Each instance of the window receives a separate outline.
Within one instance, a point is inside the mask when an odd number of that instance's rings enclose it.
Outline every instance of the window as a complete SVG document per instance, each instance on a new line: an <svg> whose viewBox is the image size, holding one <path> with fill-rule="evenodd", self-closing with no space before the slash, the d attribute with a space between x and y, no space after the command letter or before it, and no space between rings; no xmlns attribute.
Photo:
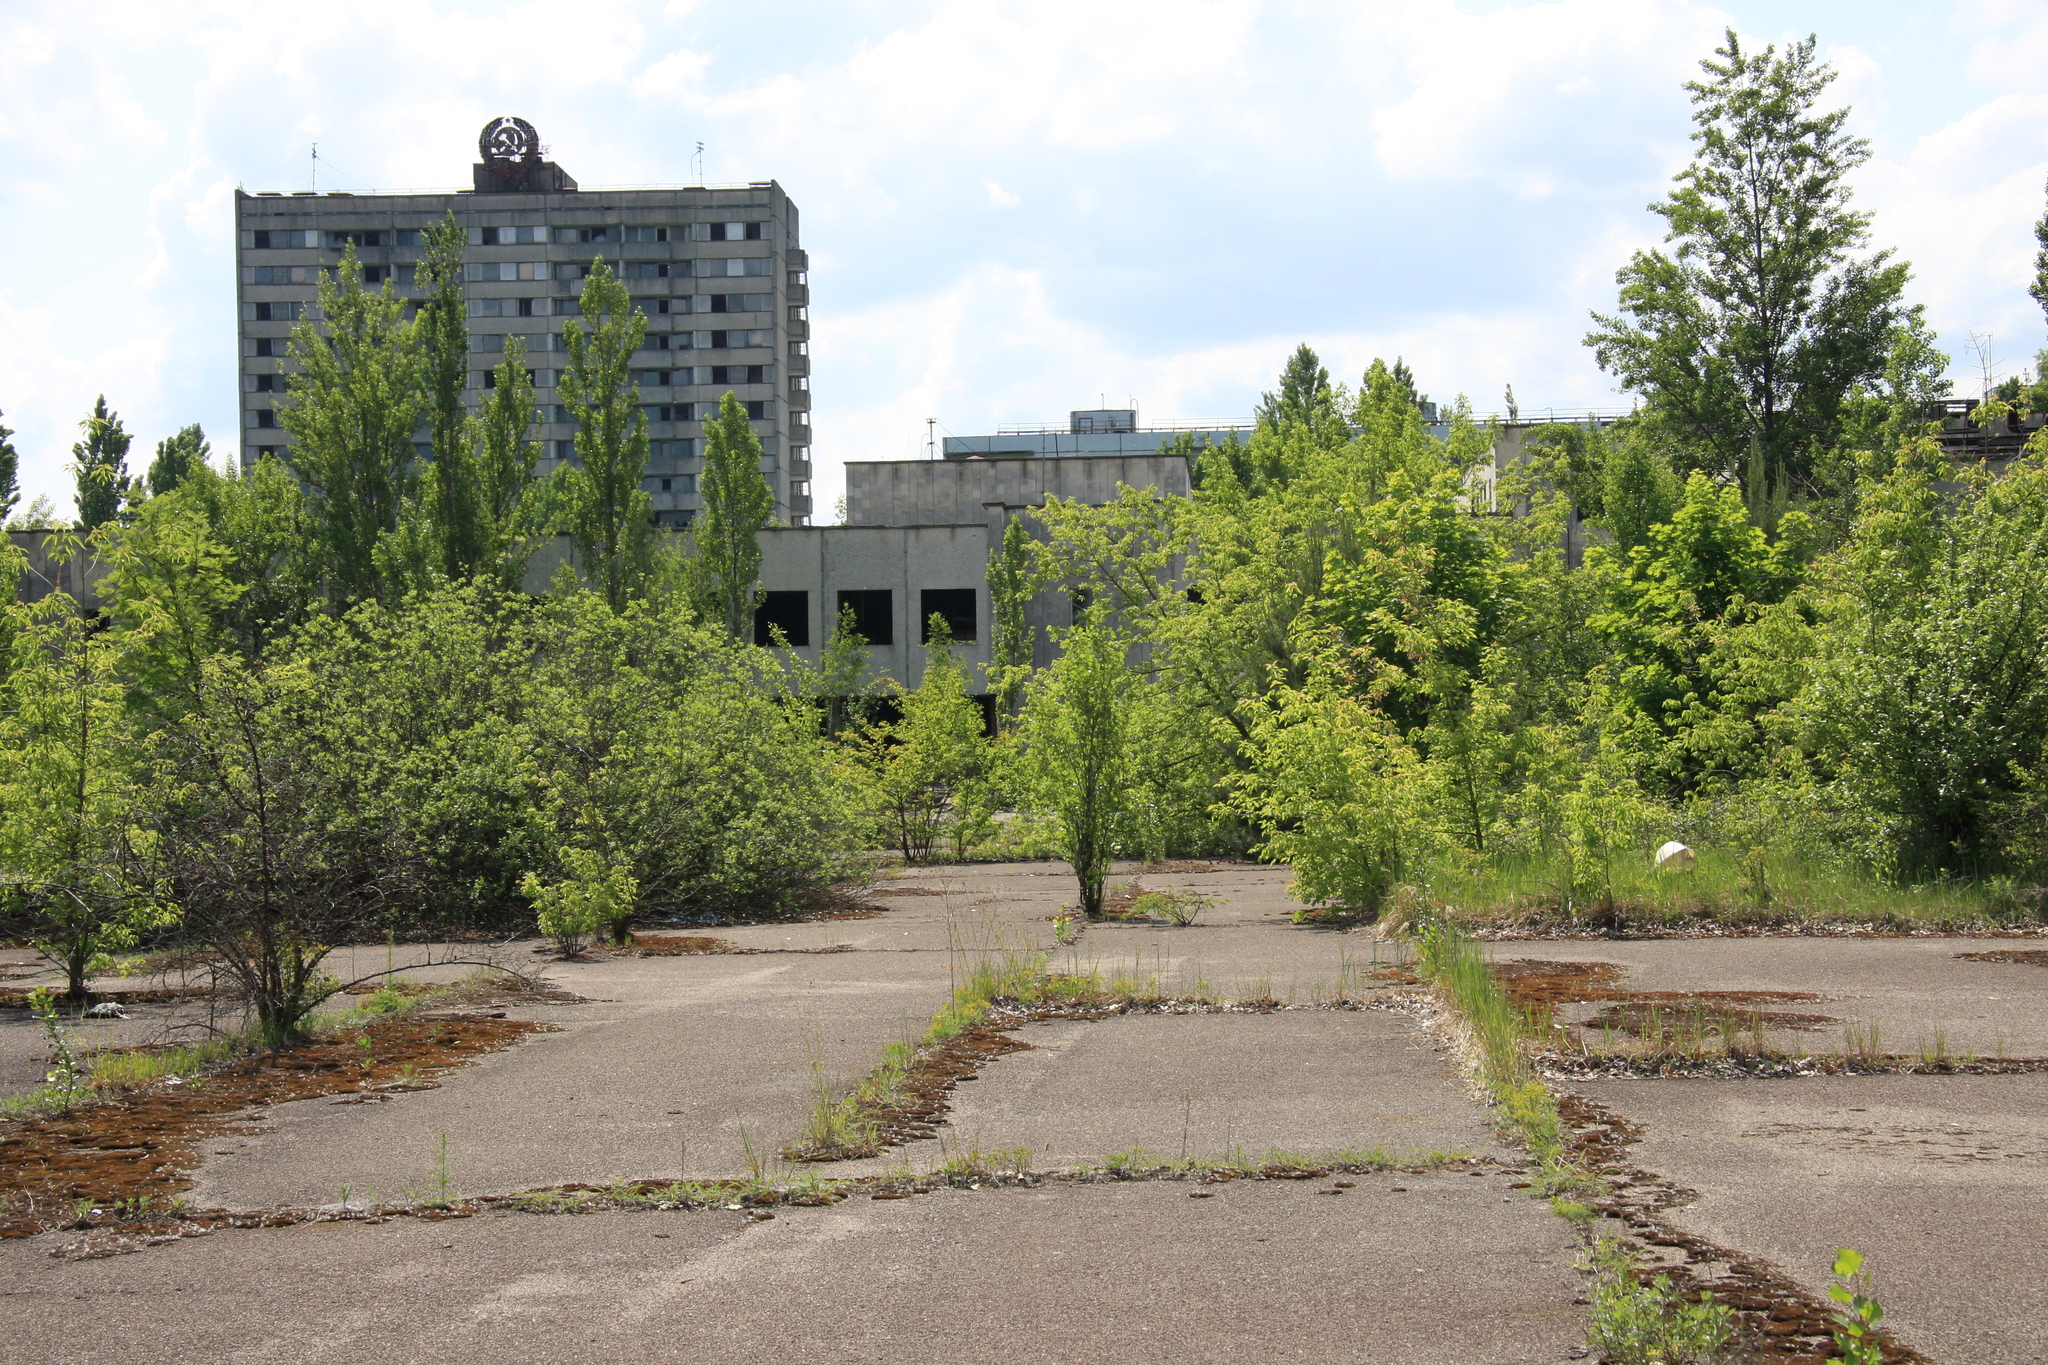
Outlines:
<svg viewBox="0 0 2048 1365"><path fill-rule="evenodd" d="M666 227L629 226L623 229L623 240L627 242L668 242L670 229Z"/></svg>
<svg viewBox="0 0 2048 1365"><path fill-rule="evenodd" d="M791 391L798 393L809 391L809 380L807 376L792 376L789 381Z"/></svg>
<svg viewBox="0 0 2048 1365"><path fill-rule="evenodd" d="M801 498L810 496L810 486L808 480L791 479L788 490L792 498Z"/></svg>
<svg viewBox="0 0 2048 1365"><path fill-rule="evenodd" d="M699 262L698 274L714 276L764 276L770 274L771 261L765 258L727 258L722 261L715 259Z"/></svg>
<svg viewBox="0 0 2048 1365"><path fill-rule="evenodd" d="M673 529L687 529L692 523L695 516L694 510L683 509L679 510L665 510L656 512L652 521L658 527Z"/></svg>
<svg viewBox="0 0 2048 1365"><path fill-rule="evenodd" d="M287 391L286 376L279 374L258 374L251 377L254 381L253 388L254 392L271 393L281 393Z"/></svg>
<svg viewBox="0 0 2048 1365"><path fill-rule="evenodd" d="M551 311L549 298L495 298L470 300L468 308L469 316L478 317L545 316Z"/></svg>
<svg viewBox="0 0 2048 1365"><path fill-rule="evenodd" d="M755 384L773 382L769 372L772 367L761 365L732 365L724 366L699 367L709 369L709 383L717 385Z"/></svg>
<svg viewBox="0 0 2048 1365"><path fill-rule="evenodd" d="M269 409L253 410L250 415L252 426L261 429L272 429L276 427L276 415L274 411Z"/></svg>
<svg viewBox="0 0 2048 1365"><path fill-rule="evenodd" d="M837 597L839 613L852 612L854 629L868 644L885 646L893 644L892 594L889 589L877 590L839 590Z"/></svg>
<svg viewBox="0 0 2048 1365"><path fill-rule="evenodd" d="M304 318L306 306L303 302L260 302L245 305L245 315L248 320L272 322L295 322Z"/></svg>
<svg viewBox="0 0 2048 1365"><path fill-rule="evenodd" d="M259 266L252 268L250 282L259 285L279 285L317 282L317 267Z"/></svg>
<svg viewBox="0 0 2048 1365"><path fill-rule="evenodd" d="M393 278L393 271L391 266L378 264L362 265L362 278L365 285L377 285Z"/></svg>
<svg viewBox="0 0 2048 1365"><path fill-rule="evenodd" d="M252 354L261 357L285 357L288 351L288 338L254 338Z"/></svg>
<svg viewBox="0 0 2048 1365"><path fill-rule="evenodd" d="M672 385L679 372L668 370L642 370L632 372L632 381L642 387L660 387ZM680 372L684 382L687 382L688 371Z"/></svg>
<svg viewBox="0 0 2048 1365"><path fill-rule="evenodd" d="M556 230L555 239L558 243L585 243L615 241L621 240L621 229L616 226L600 226L577 228L560 228Z"/></svg>
<svg viewBox="0 0 2048 1365"><path fill-rule="evenodd" d="M787 321L792 324L803 323L807 321L807 306L792 306L787 311Z"/></svg>
<svg viewBox="0 0 2048 1365"><path fill-rule="evenodd" d="M416 248L421 246L421 231L417 229L398 229L393 234L395 246Z"/></svg>
<svg viewBox="0 0 2048 1365"><path fill-rule="evenodd" d="M624 264L622 274L626 279L657 278L667 278L672 275L687 276L689 262L629 261Z"/></svg>
<svg viewBox="0 0 2048 1365"><path fill-rule="evenodd" d="M743 404L751 421L761 421L770 420L769 403L765 400L745 400Z"/></svg>
<svg viewBox="0 0 2048 1365"><path fill-rule="evenodd" d="M333 250L341 250L352 244L358 247L374 247L383 245L385 234L380 231L332 231L328 233L328 249Z"/></svg>
<svg viewBox="0 0 2048 1365"><path fill-rule="evenodd" d="M709 231L699 240L725 241L764 240L765 222L751 222L732 222L703 225Z"/></svg>
<svg viewBox="0 0 2048 1365"><path fill-rule="evenodd" d="M779 630L787 645L806 648L810 643L808 592L803 590L789 591L770 591L763 593L755 613L755 644L765 647L773 643L773 631Z"/></svg>
<svg viewBox="0 0 2048 1365"><path fill-rule="evenodd" d="M250 244L254 249L301 249L319 246L319 235L317 231L296 229L286 230L271 229L253 231Z"/></svg>
<svg viewBox="0 0 2048 1365"><path fill-rule="evenodd" d="M692 420L692 404L683 403L679 404L665 404L643 405L643 410L649 422L686 422Z"/></svg>
<svg viewBox="0 0 2048 1365"><path fill-rule="evenodd" d="M788 353L790 358L794 360L808 356L808 342L803 340L788 342Z"/></svg>
<svg viewBox="0 0 2048 1365"><path fill-rule="evenodd" d="M652 316L669 314L674 304L681 303L682 307L674 311L688 312L687 300L675 300L668 297L646 297L633 300L633 306L644 314Z"/></svg>
<svg viewBox="0 0 2048 1365"><path fill-rule="evenodd" d="M571 272L581 268L573 265L552 266L548 261L508 262L466 262L464 268L464 279L471 282L545 281L558 274L568 278L577 278Z"/></svg>
<svg viewBox="0 0 2048 1365"><path fill-rule="evenodd" d="M548 229L542 226L513 226L509 227L473 227L468 230L469 241L473 245L545 244L548 240Z"/></svg>
<svg viewBox="0 0 2048 1365"><path fill-rule="evenodd" d="M710 295L708 308L700 305L696 311L706 311L714 313L766 312L773 307L772 295L762 294Z"/></svg>
<svg viewBox="0 0 2048 1365"><path fill-rule="evenodd" d="M930 620L935 615L941 617L954 640L962 642L976 641L976 590L972 588L953 589L924 589L920 595L920 643L929 643L931 637Z"/></svg>
<svg viewBox="0 0 2048 1365"><path fill-rule="evenodd" d="M667 351L673 349L672 343L676 334L668 333L648 333L643 335L638 349L645 350Z"/></svg>
<svg viewBox="0 0 2048 1365"><path fill-rule="evenodd" d="M696 334L699 347L718 349L773 345L772 333L764 329L747 330L735 329L728 330L700 332Z"/></svg>
<svg viewBox="0 0 2048 1365"><path fill-rule="evenodd" d="M650 441L649 453L651 459L662 459L685 460L693 457L695 443L694 439ZM695 475L682 475L686 482L680 491L687 493L695 493Z"/></svg>
<svg viewBox="0 0 2048 1365"><path fill-rule="evenodd" d="M801 288L806 284L807 272L799 270L787 272L787 284L791 289Z"/></svg>
<svg viewBox="0 0 2048 1365"><path fill-rule="evenodd" d="M553 406L551 420L558 423L566 423L573 420L567 405L557 404Z"/></svg>
<svg viewBox="0 0 2048 1365"><path fill-rule="evenodd" d="M483 372L483 378L482 387L487 390L495 389L497 374L495 370ZM530 369L526 371L529 382L539 386L542 372Z"/></svg>

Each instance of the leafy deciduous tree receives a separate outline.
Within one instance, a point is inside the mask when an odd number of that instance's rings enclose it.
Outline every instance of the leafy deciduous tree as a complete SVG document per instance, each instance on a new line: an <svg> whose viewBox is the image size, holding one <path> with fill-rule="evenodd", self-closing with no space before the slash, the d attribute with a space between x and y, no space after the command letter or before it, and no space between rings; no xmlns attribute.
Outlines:
<svg viewBox="0 0 2048 1365"><path fill-rule="evenodd" d="M646 419L630 374L630 362L644 335L646 322L609 266L599 257L586 280L581 296L582 321L570 319L563 330L569 358L558 392L577 428L575 447L578 463L561 470L563 514L588 578L615 612L643 591L653 564L652 501L641 486L649 453Z"/></svg>
<svg viewBox="0 0 2048 1365"><path fill-rule="evenodd" d="M718 415L704 424L706 445L699 485L701 509L692 529L694 552L693 574L703 615L736 640L751 638L756 585L761 557L758 534L773 512L773 492L760 470L760 443L752 432L745 409L730 390L722 398Z"/></svg>

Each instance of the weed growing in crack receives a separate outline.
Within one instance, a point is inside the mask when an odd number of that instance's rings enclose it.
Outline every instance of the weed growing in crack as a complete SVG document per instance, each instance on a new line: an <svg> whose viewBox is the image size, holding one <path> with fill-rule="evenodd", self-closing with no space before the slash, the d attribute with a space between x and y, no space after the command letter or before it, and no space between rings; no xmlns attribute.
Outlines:
<svg viewBox="0 0 2048 1365"><path fill-rule="evenodd" d="M1885 1312L1875 1298L1868 1294L1869 1276L1862 1269L1864 1258L1855 1249L1839 1249L1832 1271L1835 1281L1828 1289L1829 1298L1839 1306L1833 1317L1836 1327L1832 1334L1835 1345L1841 1352L1845 1365L1883 1365L1883 1351L1878 1326Z"/></svg>
<svg viewBox="0 0 2048 1365"><path fill-rule="evenodd" d="M1668 1273L1644 1281L1633 1257L1608 1238L1597 1242L1590 1261L1597 1277L1590 1296L1589 1347L1612 1365L1721 1365L1728 1360L1733 1333L1733 1310L1703 1291L1693 1300L1674 1287Z"/></svg>

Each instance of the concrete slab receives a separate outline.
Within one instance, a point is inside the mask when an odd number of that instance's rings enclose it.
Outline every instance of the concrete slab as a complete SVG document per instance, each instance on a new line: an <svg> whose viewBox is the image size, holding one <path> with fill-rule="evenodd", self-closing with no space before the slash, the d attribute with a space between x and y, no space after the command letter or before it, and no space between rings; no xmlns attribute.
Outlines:
<svg viewBox="0 0 2048 1365"><path fill-rule="evenodd" d="M1340 1150L1507 1155L1447 1060L1409 1018L1383 1011L1292 1010L1268 1014L1128 1015L1095 1022L1057 1021L1026 1025L1017 1035L1031 1050L1004 1055L984 1068L975 1084L956 1087L945 1150L1031 1148L1036 1169L1143 1149L1157 1161L1286 1151L1314 1156ZM944 1158L939 1141L902 1148L915 1165L930 1166Z"/></svg>
<svg viewBox="0 0 2048 1365"><path fill-rule="evenodd" d="M460 1222L312 1225L262 1232L228 1232L114 1259L60 1263L43 1254L59 1235L0 1245L0 1295L8 1306L0 1365L188 1362L487 1362L491 1365L619 1359L702 1362L956 1362L961 1365L1059 1365L1098 1360L1165 1365L1258 1361L1368 1361L1383 1365L1555 1365L1585 1341L1567 1225L1504 1182L1448 1175L1369 1181L1332 1198L1326 1182L1234 1183L1199 1201L1180 1183L942 1192L908 1200L780 1210L775 1221L747 1224L736 1214L493 1215Z"/></svg>
<svg viewBox="0 0 2048 1365"><path fill-rule="evenodd" d="M1676 1225L1726 1246L1767 1257L1816 1293L1824 1294L1834 1253L1845 1246L1865 1253L1889 1329L1943 1365L2007 1365L2048 1360L2039 1327L2048 1310L2048 1075L2004 1076L1845 1076L1763 1081L1675 1080L1585 1082L1569 1087L1646 1127L1630 1159L1698 1193L1698 1201L1671 1216Z"/></svg>
<svg viewBox="0 0 2048 1365"><path fill-rule="evenodd" d="M343 1184L389 1196L422 1183L445 1132L456 1182L466 1194L504 1192L555 1183L744 1172L747 1140L766 1156L800 1129L811 1100L813 1056L830 1082L865 1074L887 1043L918 1034L951 990L944 954L869 953L653 958L560 964L549 979L593 1000L583 1005L518 1008L512 1015L547 1020L561 1027L447 1075L438 1089L399 1095L382 1104L339 1104L326 1098L274 1107L265 1120L271 1131L213 1145L191 1198L202 1206L259 1207L329 1203Z"/></svg>
<svg viewBox="0 0 2048 1365"><path fill-rule="evenodd" d="M1617 963L1626 970L1625 988L1651 991L1764 990L1817 992L1824 1001L1781 1007L1879 1025L1882 1050L1909 1053L1934 1044L1938 1031L1949 1054L2048 1056L2048 969L2028 964L1963 960L1954 956L2012 946L2009 941L1980 938L1886 938L1775 937L1655 940L1500 941L1489 946L1495 960L1519 958ZM1828 1025L1815 1032L1789 1035L1781 1040L1817 1052L1840 1052L1844 1044L1842 1025Z"/></svg>

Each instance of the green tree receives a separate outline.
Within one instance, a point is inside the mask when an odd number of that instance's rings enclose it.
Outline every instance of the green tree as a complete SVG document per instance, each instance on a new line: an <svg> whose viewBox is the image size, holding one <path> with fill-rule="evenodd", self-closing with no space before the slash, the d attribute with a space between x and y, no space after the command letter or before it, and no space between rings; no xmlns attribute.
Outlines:
<svg viewBox="0 0 2048 1365"><path fill-rule="evenodd" d="M561 470L563 513L587 577L615 611L643 591L653 566L652 502L642 486L649 451L646 419L630 374L630 362L644 335L646 320L633 306L626 290L600 256L588 276L581 295L582 321L572 319L564 325L568 360L558 391L576 426L576 465Z"/></svg>
<svg viewBox="0 0 2048 1365"><path fill-rule="evenodd" d="M1611 442L1601 475L1601 519L1625 557L1635 547L1648 544L1652 528L1670 521L1681 501L1680 485L1664 453L1649 435L1636 427L1621 433Z"/></svg>
<svg viewBox="0 0 2048 1365"><path fill-rule="evenodd" d="M862 744L888 840L911 862L928 861L936 845L976 814L969 792L988 774L989 756L981 709L968 694L967 678L942 615L933 614L925 654L925 668L917 689L895 688L901 719L867 727Z"/></svg>
<svg viewBox="0 0 2048 1365"><path fill-rule="evenodd" d="M489 521L480 505L486 492L476 456L477 439L464 403L470 359L462 274L467 235L451 213L424 230L416 281L422 297L414 324L422 369L433 462L426 484L425 513L438 552L436 568L449 582L462 582L491 566Z"/></svg>
<svg viewBox="0 0 2048 1365"><path fill-rule="evenodd" d="M212 451L201 426L195 422L159 442L146 476L147 493L151 497L161 496L173 490L188 478L195 467L208 465Z"/></svg>
<svg viewBox="0 0 2048 1365"><path fill-rule="evenodd" d="M297 371L290 376L289 400L280 407L280 423L293 439L285 458L305 489L331 602L338 608L366 598L384 600L392 591L381 550L398 527L401 510L413 488L416 459L414 434L423 412L422 363L415 330L402 321L404 307L387 280L378 292L366 291L353 244L346 249L337 274L323 278L319 290L320 325L305 319L294 326L289 353Z"/></svg>
<svg viewBox="0 0 2048 1365"><path fill-rule="evenodd" d="M130 489L125 459L133 438L123 427L119 416L108 409L103 395L99 397L90 416L80 423L86 439L74 445L72 470L76 479L77 530L86 536L103 524L115 520Z"/></svg>
<svg viewBox="0 0 2048 1365"><path fill-rule="evenodd" d="M1897 472L1866 495L1853 539L1816 570L1822 604L1813 686L1798 704L1813 731L1816 756L1847 802L1845 827L1877 866L1907 876L1974 875L1999 867L1999 818L2048 755L2048 459L2037 449L1996 478L1982 469L1968 473L1958 506L1940 487L1956 475L1929 440L1903 454ZM2031 836L2031 855L2040 856L2039 835Z"/></svg>
<svg viewBox="0 0 2048 1365"><path fill-rule="evenodd" d="M2035 224L2034 232L2039 248L2035 257L2035 277L2029 287L2029 293L2044 310L2044 314L2048 314L2048 212Z"/></svg>
<svg viewBox="0 0 2048 1365"><path fill-rule="evenodd" d="M1061 657L1034 678L1018 736L1027 798L1054 823L1056 844L1078 878L1080 906L1090 920L1102 916L1104 885L1115 857L1130 846L1133 820L1129 746L1134 678L1125 661L1126 646L1095 613L1064 632Z"/></svg>
<svg viewBox="0 0 2048 1365"><path fill-rule="evenodd" d="M752 432L745 409L730 390L723 396L717 416L704 423L705 455L699 485L701 510L693 525L694 575L702 614L736 640L751 639L756 585L761 558L758 534L773 512L773 491L760 470L761 445Z"/></svg>
<svg viewBox="0 0 2048 1365"><path fill-rule="evenodd" d="M1870 155L1867 142L1846 135L1847 108L1821 113L1816 106L1835 73L1814 59L1814 39L1750 55L1731 29L1715 58L1701 63L1709 79L1690 82L1697 153L1669 196L1650 208L1665 219L1674 252L1639 251L1619 273L1619 312L1593 315L1596 327L1586 338L1603 368L1645 399L1650 419L1684 447L1686 465L1722 476L1741 470L1756 450L1768 492L1809 483L1815 450L1832 446L1848 398L1882 378L1894 330L1913 314L1899 302L1911 270L1882 251L1866 256L1870 217L1852 208L1848 175Z"/></svg>
<svg viewBox="0 0 2048 1365"><path fill-rule="evenodd" d="M1278 688L1266 697L1245 700L1250 768L1231 779L1231 803L1263 836L1259 856L1294 868L1289 893L1308 904L1331 904L1369 913L1378 913L1410 870L1426 860L1432 823L1426 816L1421 763L1384 714L1351 683L1357 665L1329 642L1316 651L1305 684Z"/></svg>
<svg viewBox="0 0 2048 1365"><path fill-rule="evenodd" d="M64 970L72 999L84 999L87 981L110 953L134 945L138 935L171 919L147 868L152 843L134 815L147 776L122 677L122 643L60 591L19 612L13 633L11 668L0 693L0 890L31 918L35 946Z"/></svg>
<svg viewBox="0 0 2048 1365"><path fill-rule="evenodd" d="M1298 423L1319 436L1333 436L1341 441L1343 423L1329 375L1313 349L1303 342L1291 356L1282 372L1278 392L1265 392L1255 410L1255 419L1259 424L1277 426Z"/></svg>
<svg viewBox="0 0 2048 1365"><path fill-rule="evenodd" d="M1031 538L1019 518L1011 517L1006 521L999 550L990 556L986 576L992 607L991 659L987 682L1006 725L1014 720L1033 661L1032 632L1026 614L1033 587L1031 576Z"/></svg>
<svg viewBox="0 0 2048 1365"><path fill-rule="evenodd" d="M19 464L18 455L10 439L15 432L0 423L0 525L4 525L11 518L13 510L19 500Z"/></svg>
<svg viewBox="0 0 2048 1365"><path fill-rule="evenodd" d="M517 590L524 581L527 565L546 531L554 510L549 486L533 478L544 447L530 436L537 421L532 375L525 365L524 342L515 337L507 340L506 358L495 371L495 382L477 423L473 462L479 518L478 570L490 574L503 590Z"/></svg>

